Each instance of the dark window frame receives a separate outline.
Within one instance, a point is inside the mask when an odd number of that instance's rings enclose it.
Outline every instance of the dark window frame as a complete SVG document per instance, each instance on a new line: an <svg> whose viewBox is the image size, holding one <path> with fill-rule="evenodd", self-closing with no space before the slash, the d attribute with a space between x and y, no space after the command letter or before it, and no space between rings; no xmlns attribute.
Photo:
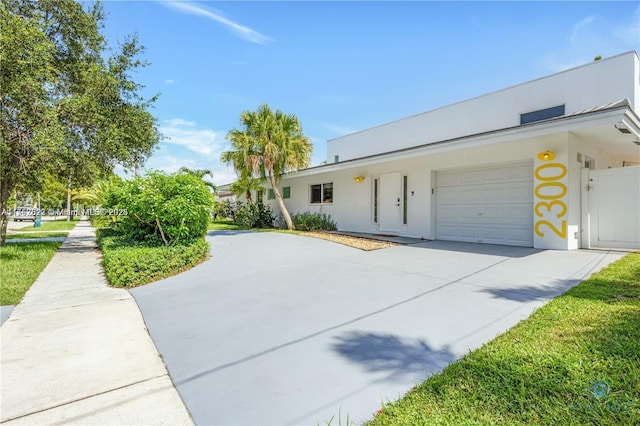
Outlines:
<svg viewBox="0 0 640 426"><path fill-rule="evenodd" d="M309 200L310 204L329 204L333 203L333 182L327 182L329 183L315 184L310 185L310 195Z"/></svg>
<svg viewBox="0 0 640 426"><path fill-rule="evenodd" d="M565 104L552 107L529 112L520 114L520 125L536 122L558 117L565 115Z"/></svg>

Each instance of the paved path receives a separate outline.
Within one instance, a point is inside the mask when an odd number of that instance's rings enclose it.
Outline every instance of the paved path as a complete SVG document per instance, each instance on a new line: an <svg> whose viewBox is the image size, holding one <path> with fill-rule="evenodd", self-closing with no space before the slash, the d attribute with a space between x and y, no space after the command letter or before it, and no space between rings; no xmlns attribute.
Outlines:
<svg viewBox="0 0 640 426"><path fill-rule="evenodd" d="M607 264L625 254L602 251L546 251L523 248L433 241L367 252L313 238L276 233L219 232L208 238L212 243L212 259L180 275L131 291L139 304L153 338L168 367L177 388L197 424L248 425L324 424L334 415L333 424L346 423L347 416L354 422L369 419L384 401L396 399L426 377L529 316L532 311Z"/></svg>
<svg viewBox="0 0 640 426"><path fill-rule="evenodd" d="M193 424L169 377L167 371L148 334L138 307L128 291L108 287L103 275L93 229L85 222L80 222L66 240L9 318L0 328L0 366L1 370L0 405L0 421L10 424Z"/></svg>

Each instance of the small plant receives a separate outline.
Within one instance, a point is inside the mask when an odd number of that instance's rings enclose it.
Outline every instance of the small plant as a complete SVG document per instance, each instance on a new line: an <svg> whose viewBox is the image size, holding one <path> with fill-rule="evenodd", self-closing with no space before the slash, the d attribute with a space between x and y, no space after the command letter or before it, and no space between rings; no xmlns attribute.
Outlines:
<svg viewBox="0 0 640 426"><path fill-rule="evenodd" d="M214 220L221 220L228 219L235 222L237 212L241 206L243 202L237 201L233 202L229 200L223 201L217 201L214 205L213 210L214 216Z"/></svg>
<svg viewBox="0 0 640 426"><path fill-rule="evenodd" d="M236 213L234 223L244 228L269 228L273 227L274 217L270 208L270 207L261 203L248 203L240 205Z"/></svg>
<svg viewBox="0 0 640 426"><path fill-rule="evenodd" d="M292 218L296 229L302 231L333 231L337 230L337 226L336 222L332 220L331 216L324 213L315 213L305 212L294 215Z"/></svg>

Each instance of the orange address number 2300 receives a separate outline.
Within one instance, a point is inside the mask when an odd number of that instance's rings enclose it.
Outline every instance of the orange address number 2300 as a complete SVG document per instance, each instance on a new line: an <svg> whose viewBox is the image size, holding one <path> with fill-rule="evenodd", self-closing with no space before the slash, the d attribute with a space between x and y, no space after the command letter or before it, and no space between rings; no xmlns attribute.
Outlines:
<svg viewBox="0 0 640 426"><path fill-rule="evenodd" d="M536 168L535 173L536 179L541 182L535 186L535 195L538 199L545 200L536 203L534 211L537 216L542 218L536 221L534 228L536 234L541 237L545 236L545 228L547 228L561 238L566 238L567 234L567 222L565 218L567 211L567 205L561 200L567 194L567 186L559 181L567 175L567 169L565 165L558 163L552 163L548 164L544 164Z"/></svg>

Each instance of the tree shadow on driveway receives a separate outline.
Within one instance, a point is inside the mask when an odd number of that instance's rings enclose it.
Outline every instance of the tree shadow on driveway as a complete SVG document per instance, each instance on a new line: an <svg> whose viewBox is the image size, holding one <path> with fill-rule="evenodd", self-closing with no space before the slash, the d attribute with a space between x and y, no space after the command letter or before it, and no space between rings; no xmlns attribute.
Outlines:
<svg viewBox="0 0 640 426"><path fill-rule="evenodd" d="M423 379L441 370L458 357L445 346L441 349L435 349L422 339L405 339L395 335L366 332L353 331L337 337L332 346L333 350L350 361L360 365L368 372L379 372L390 373L389 377L404 380L406 375L416 376L416 379Z"/></svg>
<svg viewBox="0 0 640 426"><path fill-rule="evenodd" d="M520 302L528 302L545 300L549 300L560 295L581 282L581 280L556 280L556 283L550 286L541 287L529 286L525 287L503 288L493 288L482 290L497 298Z"/></svg>

